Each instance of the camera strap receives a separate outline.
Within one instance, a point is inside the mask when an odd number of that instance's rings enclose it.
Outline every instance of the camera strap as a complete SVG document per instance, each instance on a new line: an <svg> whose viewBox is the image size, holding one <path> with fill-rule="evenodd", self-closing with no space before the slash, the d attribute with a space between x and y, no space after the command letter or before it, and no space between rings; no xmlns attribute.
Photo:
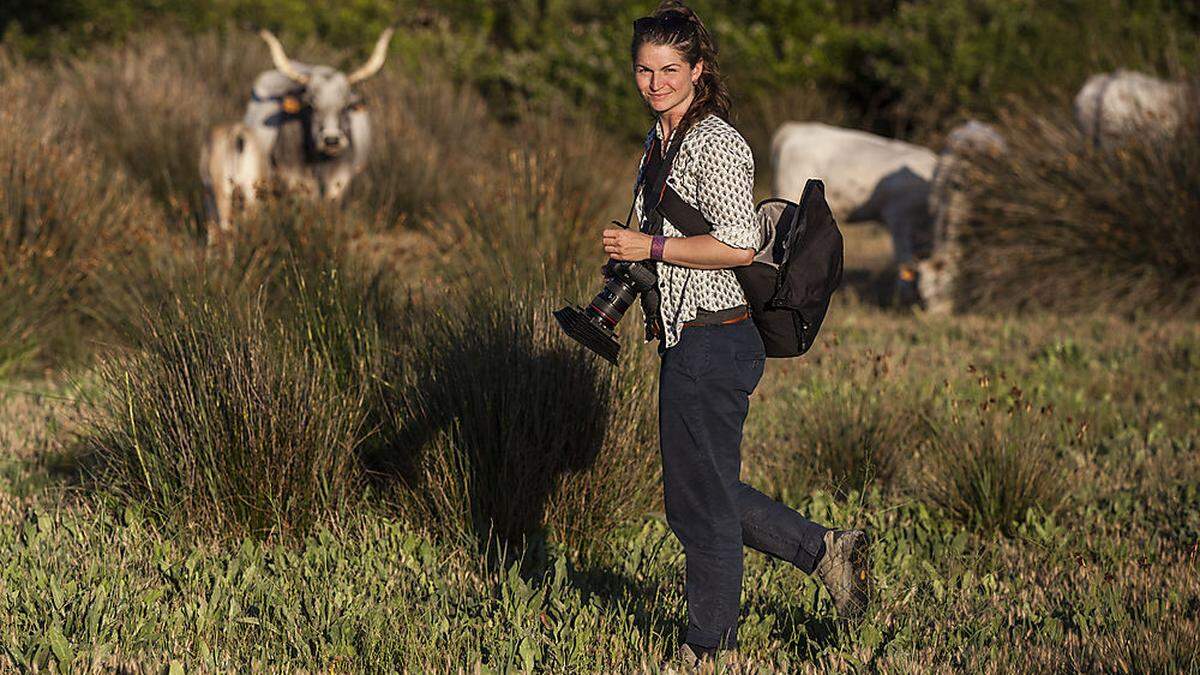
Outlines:
<svg viewBox="0 0 1200 675"><path fill-rule="evenodd" d="M624 227L628 228L639 197L646 191L642 206L644 221L639 229L646 234L657 235L662 233L663 218L669 220L674 227L686 236L696 236L710 233L714 228L703 216L699 210L681 197L669 184L668 178L675 159L682 145L683 134L676 135L674 130L665 156L655 163L655 150L661 146L658 142L656 128L652 128L646 139L645 149L634 191L634 199Z"/></svg>
<svg viewBox="0 0 1200 675"><path fill-rule="evenodd" d="M639 224L639 229L646 234L661 234L663 215L658 207L668 192L673 192L668 186L668 178L674 161L680 150L685 134L679 132L678 128L672 131L665 144L658 139L658 126L657 121L647 135L644 145L644 153L639 167L639 171L633 191L633 198L624 226L627 230L631 226L633 213L636 209L638 199L643 198L643 217L646 222ZM657 149L659 162L653 161ZM665 154L661 150L666 145Z"/></svg>

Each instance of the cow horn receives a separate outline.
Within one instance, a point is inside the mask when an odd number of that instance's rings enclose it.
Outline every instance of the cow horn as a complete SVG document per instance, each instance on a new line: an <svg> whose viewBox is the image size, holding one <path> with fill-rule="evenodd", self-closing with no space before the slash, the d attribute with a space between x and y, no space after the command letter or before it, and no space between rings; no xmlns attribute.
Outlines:
<svg viewBox="0 0 1200 675"><path fill-rule="evenodd" d="M310 79L308 75L297 70L292 64L287 56L281 43L271 32L263 28L259 32L260 37L268 44L275 68L287 77L302 85L307 83Z"/></svg>
<svg viewBox="0 0 1200 675"><path fill-rule="evenodd" d="M383 67L387 52L387 48L394 31L394 27L388 27L381 35L377 41L370 57L364 65L349 75L348 80L350 84L358 83L375 75Z"/></svg>

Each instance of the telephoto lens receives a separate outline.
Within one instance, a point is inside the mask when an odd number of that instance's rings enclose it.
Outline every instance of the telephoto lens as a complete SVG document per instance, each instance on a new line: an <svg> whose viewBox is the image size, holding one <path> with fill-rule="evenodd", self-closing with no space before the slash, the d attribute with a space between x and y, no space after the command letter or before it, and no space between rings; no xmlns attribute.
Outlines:
<svg viewBox="0 0 1200 675"><path fill-rule="evenodd" d="M614 329L640 293L652 287L656 282L656 273L643 263L618 262L610 261L606 268L607 279L603 288L585 309L569 305L555 312L554 316L568 336L615 365L619 354L620 346Z"/></svg>

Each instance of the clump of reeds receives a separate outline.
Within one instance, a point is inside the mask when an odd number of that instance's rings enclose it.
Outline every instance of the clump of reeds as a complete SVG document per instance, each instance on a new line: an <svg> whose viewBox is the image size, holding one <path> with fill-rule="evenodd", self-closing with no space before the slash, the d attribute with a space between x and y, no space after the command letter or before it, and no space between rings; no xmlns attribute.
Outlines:
<svg viewBox="0 0 1200 675"><path fill-rule="evenodd" d="M1053 512L1068 494L1064 484L1067 475L1065 458L1069 450L1082 437L1084 426L1072 428L1073 422L1060 418L1051 405L1035 405L1018 386L1012 386L1006 391L996 391L1004 382L994 382L990 376L980 373L978 379L979 395L974 397L946 397L943 408L926 417L928 439L913 465L918 493L963 523L984 530L1012 531L1024 521L1030 511Z"/></svg>
<svg viewBox="0 0 1200 675"><path fill-rule="evenodd" d="M764 450L757 461L770 463L773 480L790 489L827 488L843 494L872 486L888 490L905 463L906 453L916 441L915 411L920 405L919 397L896 378L896 367L890 354L867 354L860 358L839 359L832 362L832 372L823 371L805 383L798 395L781 398L785 403L769 407L771 433L756 443Z"/></svg>
<svg viewBox="0 0 1200 675"><path fill-rule="evenodd" d="M357 453L367 435L373 389L368 378L377 342L360 308L349 304L335 276L315 288L298 275L286 317L267 305L264 293L239 306L240 299L200 283L176 288L168 304L144 308L136 348L108 356L98 369L99 390L83 440L96 482L105 489L140 503L165 521L222 535L297 535L361 500L363 477Z"/></svg>
<svg viewBox="0 0 1200 675"><path fill-rule="evenodd" d="M1026 113L1011 116L1004 127L1009 151L992 158L978 158L967 182L972 215L962 234L963 252L959 304L982 309L1042 308L1058 311L1108 311L1165 315L1200 315L1200 151L1200 119L1193 113L1178 130L1164 134L1147 132L1099 145L1076 131L1071 121L1062 118L1046 119Z"/></svg>

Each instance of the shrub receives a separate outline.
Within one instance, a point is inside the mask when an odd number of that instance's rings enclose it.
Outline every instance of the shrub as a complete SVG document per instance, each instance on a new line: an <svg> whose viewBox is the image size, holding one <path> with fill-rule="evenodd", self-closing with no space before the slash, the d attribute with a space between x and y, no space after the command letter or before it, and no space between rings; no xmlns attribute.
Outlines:
<svg viewBox="0 0 1200 675"><path fill-rule="evenodd" d="M1034 406L1017 386L998 394L992 391L990 378L984 375L979 378L981 400L948 399L944 409L925 419L929 427L929 440L922 453L914 458L918 491L926 499L945 510L960 522L984 530L999 530L1010 533L1023 521L1030 510L1053 512L1067 495L1064 455L1082 434L1057 417L1052 406Z"/></svg>
<svg viewBox="0 0 1200 675"><path fill-rule="evenodd" d="M1068 120L1015 116L1007 122L1010 152L995 158L977 160L968 192L973 211L969 225L964 230L960 304L985 309L1041 308L1062 311L1104 310L1171 315L1200 316L1200 187L1200 124L1188 123L1171 140L1142 135L1114 148L1097 148L1079 134Z"/></svg>
<svg viewBox="0 0 1200 675"><path fill-rule="evenodd" d="M358 500L363 479L355 453L366 435L368 389L358 377L347 377L347 362L359 373L367 368L357 366L371 346L369 335L347 321L355 319L354 311L330 301L338 291L334 281L325 289L299 288L296 306L301 312L292 322L272 318L261 297L247 307L231 306L230 298L198 284L175 295L170 307L146 307L138 349L105 359L97 371L101 392L91 403L91 414L83 438L97 485L142 504L153 514L169 522L209 530L220 536L251 534L285 536L300 534Z"/></svg>

